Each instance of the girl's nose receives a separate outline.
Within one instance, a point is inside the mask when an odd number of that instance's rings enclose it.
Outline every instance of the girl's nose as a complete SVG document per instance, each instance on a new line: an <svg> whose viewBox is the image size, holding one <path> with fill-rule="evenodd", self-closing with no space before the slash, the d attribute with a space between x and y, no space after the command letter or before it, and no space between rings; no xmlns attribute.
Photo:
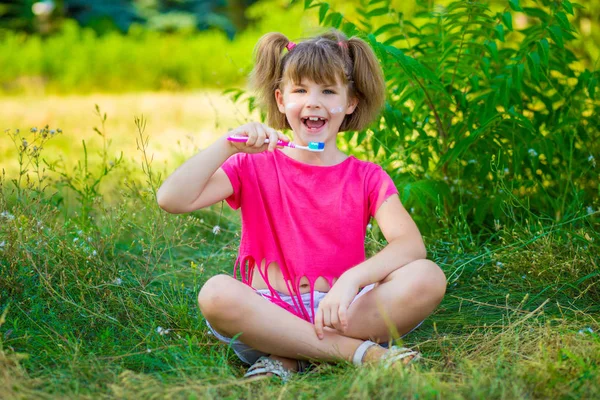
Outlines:
<svg viewBox="0 0 600 400"><path fill-rule="evenodd" d="M320 99L315 95L309 95L306 104L307 109L308 108L320 108L321 106Z"/></svg>

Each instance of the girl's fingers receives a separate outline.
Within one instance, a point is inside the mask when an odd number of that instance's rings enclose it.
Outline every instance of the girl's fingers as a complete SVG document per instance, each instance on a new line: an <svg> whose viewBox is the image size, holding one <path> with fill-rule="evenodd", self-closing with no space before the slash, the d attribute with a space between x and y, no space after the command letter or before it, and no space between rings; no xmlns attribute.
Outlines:
<svg viewBox="0 0 600 400"><path fill-rule="evenodd" d="M269 138L270 144L269 142L268 149L269 151L273 151L276 149L277 145L277 141L279 140L279 136L276 130L270 129L269 132Z"/></svg>
<svg viewBox="0 0 600 400"><path fill-rule="evenodd" d="M259 125L255 127L255 131L257 136L256 143L255 141L254 146L255 148L259 148L265 145L265 140L267 137L267 133L264 126L263 125Z"/></svg>
<svg viewBox="0 0 600 400"><path fill-rule="evenodd" d="M331 325L328 325L331 327L339 331L341 331L341 326L338 313L339 313L339 306L335 305L333 305L331 309L330 315L330 319Z"/></svg>
<svg viewBox="0 0 600 400"><path fill-rule="evenodd" d="M319 339L323 339L323 312L320 306L317 310L315 317L315 323L314 321L315 329L316 333Z"/></svg>
<svg viewBox="0 0 600 400"><path fill-rule="evenodd" d="M330 308L328 307L327 307L323 309L323 326L332 327L331 322L331 315L332 313Z"/></svg>
<svg viewBox="0 0 600 400"><path fill-rule="evenodd" d="M282 140L286 142L289 142L290 140L286 135L281 132L277 131L276 130L278 137L278 139Z"/></svg>
<svg viewBox="0 0 600 400"><path fill-rule="evenodd" d="M340 305L338 312L339 321L341 329L337 329L344 333L347 328L348 324L347 315L347 311L348 307L343 305Z"/></svg>

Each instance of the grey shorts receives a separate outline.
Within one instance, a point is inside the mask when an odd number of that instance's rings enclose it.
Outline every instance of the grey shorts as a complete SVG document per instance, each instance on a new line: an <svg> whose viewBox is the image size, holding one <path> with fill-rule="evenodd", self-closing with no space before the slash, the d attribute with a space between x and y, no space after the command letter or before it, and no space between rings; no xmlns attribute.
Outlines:
<svg viewBox="0 0 600 400"><path fill-rule="evenodd" d="M252 348L239 340L237 338L233 339L220 334L213 328L206 319L206 323L209 329L209 333L213 335L222 342L230 346L241 361L250 365L263 356L269 356L267 354ZM314 311L316 312L320 302L325 296L327 292L314 291ZM376 284L372 284L365 287L356 295L351 304L363 295L373 289ZM306 293L301 296L306 309L310 308L310 293ZM279 292L281 299L287 303L293 306L293 301L290 295ZM256 293L268 299L266 296L270 294L269 289L258 289ZM421 323L413 329L413 330L422 324ZM384 342L383 346L387 346Z"/></svg>

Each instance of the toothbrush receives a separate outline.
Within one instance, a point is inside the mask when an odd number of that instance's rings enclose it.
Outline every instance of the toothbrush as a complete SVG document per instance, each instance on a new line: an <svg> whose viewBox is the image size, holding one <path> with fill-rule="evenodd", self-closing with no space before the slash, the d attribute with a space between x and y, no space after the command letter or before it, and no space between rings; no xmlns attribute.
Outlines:
<svg viewBox="0 0 600 400"><path fill-rule="evenodd" d="M303 146L295 144L291 142L286 142L282 140L278 140L277 145L282 146L310 151L315 152L320 152L324 151L324 142L309 142L307 146ZM234 142L246 142L249 137L241 136L237 136L233 135L228 137L227 140ZM264 144L269 143L269 139L265 139Z"/></svg>

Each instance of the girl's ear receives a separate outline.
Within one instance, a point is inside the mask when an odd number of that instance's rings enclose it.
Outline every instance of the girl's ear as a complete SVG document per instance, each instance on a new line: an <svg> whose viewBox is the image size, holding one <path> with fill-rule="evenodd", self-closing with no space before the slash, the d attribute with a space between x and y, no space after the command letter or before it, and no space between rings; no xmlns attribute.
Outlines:
<svg viewBox="0 0 600 400"><path fill-rule="evenodd" d="M347 105L346 114L348 114L349 115L353 113L356 108L358 104L358 98L353 96L349 98L348 107Z"/></svg>
<svg viewBox="0 0 600 400"><path fill-rule="evenodd" d="M282 92L278 87L275 91L275 97L277 105L278 108L280 112L285 114L285 106L283 100L283 94Z"/></svg>

